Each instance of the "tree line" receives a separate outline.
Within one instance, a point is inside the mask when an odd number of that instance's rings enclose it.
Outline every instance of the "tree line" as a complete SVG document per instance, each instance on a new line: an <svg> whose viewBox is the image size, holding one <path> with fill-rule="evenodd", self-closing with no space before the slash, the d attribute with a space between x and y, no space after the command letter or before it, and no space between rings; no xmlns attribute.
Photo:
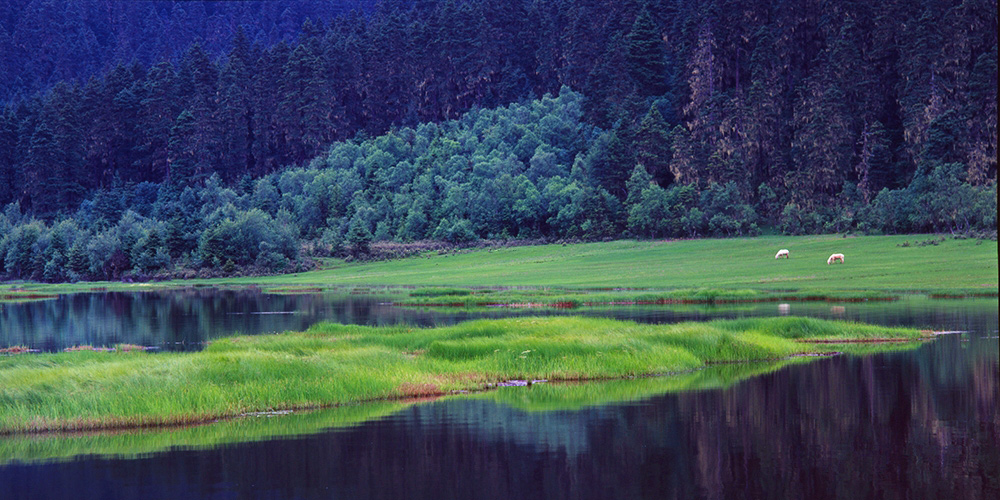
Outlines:
<svg viewBox="0 0 1000 500"><path fill-rule="evenodd" d="M6 278L54 281L105 279L141 279L267 273L308 269L314 256L369 257L372 243L434 240L464 245L483 240L597 240L627 236L645 238L756 235L765 227L778 227L789 234L816 231L949 231L965 233L990 229L996 223L996 187L972 185L961 179L961 164L944 162L903 189L884 189L869 204L850 183L828 209L806 212L790 202L774 217L742 198L737 182L709 183L704 187L676 182L662 188L643 164L637 164L626 182L626 197L620 199L602 185L595 173L607 167L615 135L584 120L586 97L565 87L558 95L501 108L470 111L457 120L396 129L375 138L339 141L304 165L227 185L216 173L201 183L180 187L168 182L116 183L81 203L77 211L46 222L23 212L18 203L9 204L0 216L0 271Z"/></svg>

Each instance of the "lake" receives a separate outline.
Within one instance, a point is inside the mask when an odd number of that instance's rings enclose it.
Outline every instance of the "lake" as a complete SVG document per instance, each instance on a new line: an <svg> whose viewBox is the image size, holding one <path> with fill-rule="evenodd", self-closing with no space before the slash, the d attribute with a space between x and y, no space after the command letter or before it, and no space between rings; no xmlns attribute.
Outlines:
<svg viewBox="0 0 1000 500"><path fill-rule="evenodd" d="M1000 375L997 299L935 300L913 295L897 302L754 304L726 308L650 306L584 309L556 314L598 315L648 322L790 314L959 331L912 349L862 356L843 355L810 361L715 367L692 374L596 384L545 384L435 400L353 406L284 415L257 415L200 427L97 435L85 434L0 437L0 498L628 498L993 498L1000 494ZM513 310L467 312L395 308L369 296L269 295L250 290L197 290L172 292L78 294L41 302L0 305L0 343L52 350L77 344L107 345L122 342L186 349L222 335L303 329L320 320L370 324L445 324L475 317L538 313Z"/></svg>

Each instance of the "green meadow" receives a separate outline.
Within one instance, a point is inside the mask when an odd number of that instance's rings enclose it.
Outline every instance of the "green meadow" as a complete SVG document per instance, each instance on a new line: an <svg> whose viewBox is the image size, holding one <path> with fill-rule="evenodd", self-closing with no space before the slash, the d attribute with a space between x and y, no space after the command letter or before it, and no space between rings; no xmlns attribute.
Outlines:
<svg viewBox="0 0 1000 500"><path fill-rule="evenodd" d="M46 284L18 283L19 288L57 293L115 290L143 290L161 287L198 286L257 286L294 291L346 285L380 286L397 285L447 287L520 287L703 289L744 289L797 291L860 291L883 290L906 291L938 291L965 294L998 289L997 241L945 238L935 235L866 236L816 235L662 241L623 241L471 250L444 254L430 253L420 256L381 262L346 262L336 259L323 259L321 270L274 276L134 284L110 283ZM844 253L846 262L827 265L827 258L833 253ZM790 259L774 259L779 248L790 250Z"/></svg>
<svg viewBox="0 0 1000 500"><path fill-rule="evenodd" d="M777 236L748 238L659 241L626 241L508 248L419 257L374 263L329 263L329 269L296 275L261 278L261 283L320 283L386 285L611 287L638 288L709 288L899 290L920 290L997 287L997 243L993 241L938 239L931 235L841 237L837 235L818 236ZM831 253L845 253L845 263L828 265L827 259ZM774 259L775 252L783 247L790 250L790 259ZM918 245L924 241L935 241L939 244Z"/></svg>
<svg viewBox="0 0 1000 500"><path fill-rule="evenodd" d="M434 328L384 327L318 324L306 332L232 337L214 341L205 350L193 353L99 352L88 351L0 357L0 433L128 428L185 424L257 412L441 395L457 391L479 391L512 380L586 380L613 379L692 372L714 364L787 359L795 356L846 350L839 343L876 343L893 348L928 337L917 330L792 317L747 319L664 325L647 325L618 320L571 317L492 319Z"/></svg>

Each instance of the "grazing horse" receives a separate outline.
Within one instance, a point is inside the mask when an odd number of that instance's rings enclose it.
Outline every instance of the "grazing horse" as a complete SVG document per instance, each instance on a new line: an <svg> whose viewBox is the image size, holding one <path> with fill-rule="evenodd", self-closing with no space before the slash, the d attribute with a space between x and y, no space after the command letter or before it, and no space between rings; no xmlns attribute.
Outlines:
<svg viewBox="0 0 1000 500"><path fill-rule="evenodd" d="M776 259L783 257L787 259L788 257L789 259L789 251L786 249L780 249L775 256Z"/></svg>
<svg viewBox="0 0 1000 500"><path fill-rule="evenodd" d="M842 263L844 263L844 254L839 253L835 253L830 256L827 261L828 265L833 263L839 260Z"/></svg>

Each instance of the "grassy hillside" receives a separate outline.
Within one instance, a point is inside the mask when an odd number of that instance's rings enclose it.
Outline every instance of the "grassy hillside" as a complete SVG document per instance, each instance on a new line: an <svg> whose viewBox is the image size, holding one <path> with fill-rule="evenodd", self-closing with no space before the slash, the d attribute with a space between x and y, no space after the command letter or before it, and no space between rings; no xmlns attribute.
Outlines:
<svg viewBox="0 0 1000 500"><path fill-rule="evenodd" d="M841 237L837 235L824 235L666 241L622 241L565 245L551 245L479 251L450 255L437 255L374 263L334 263L330 270L249 280L220 280L229 283L249 282L302 284L395 284L400 285L638 287L680 288L696 287L800 289L807 288L840 289L933 289L998 287L997 242L991 241L940 239L927 235ZM845 263L828 265L826 261L831 253L845 253ZM783 248L790 250L790 259L774 259L775 252ZM919 245L932 240L939 244Z"/></svg>
<svg viewBox="0 0 1000 500"><path fill-rule="evenodd" d="M561 245L549 245L473 251L441 255L434 253L412 258L371 263L328 260L322 271L263 277L163 282L154 284L84 283L65 285L17 284L25 289L58 292L87 291L96 288L145 290L152 287L202 285L323 286L348 285L484 286L521 286L768 289L793 290L950 290L961 289L996 290L998 282L997 243L993 241L943 239L933 235L867 236L847 237L824 235L664 241L622 241ZM831 253L845 253L845 263L829 265L825 262ZM781 248L790 250L791 258L776 260L774 254Z"/></svg>

